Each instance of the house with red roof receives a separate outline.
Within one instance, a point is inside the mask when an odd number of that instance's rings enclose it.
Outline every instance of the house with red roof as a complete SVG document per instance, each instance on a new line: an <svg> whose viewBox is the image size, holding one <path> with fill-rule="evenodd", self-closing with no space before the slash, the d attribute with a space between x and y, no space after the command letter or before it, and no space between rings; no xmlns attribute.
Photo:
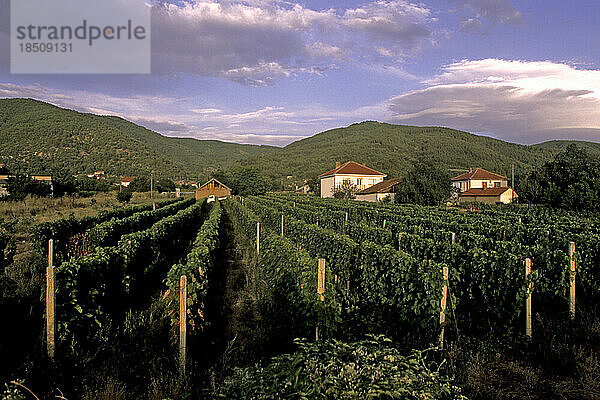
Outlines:
<svg viewBox="0 0 600 400"><path fill-rule="evenodd" d="M320 175L321 198L329 198L333 197L334 188L338 187L344 184L352 184L356 186L357 190L362 190L382 182L387 175L383 173L370 168L365 165L353 161L349 161L343 164L336 161L335 168Z"/></svg>
<svg viewBox="0 0 600 400"><path fill-rule="evenodd" d="M356 200L362 201L377 202L381 201L387 198L393 202L395 198L396 188L401 184L402 180L401 178L396 178L392 179L384 180L372 186L362 190L356 193Z"/></svg>
<svg viewBox="0 0 600 400"><path fill-rule="evenodd" d="M474 202L481 202L491 204L496 204L501 203L506 204L511 203L518 197L512 188L508 187L508 181L506 177L498 174L493 173L481 168L471 169L467 172L456 177L452 178L452 185L458 189L459 193L459 203Z"/></svg>
<svg viewBox="0 0 600 400"><path fill-rule="evenodd" d="M128 187L131 183L132 182L137 178L135 177L123 177L121 180L120 185L124 187Z"/></svg>

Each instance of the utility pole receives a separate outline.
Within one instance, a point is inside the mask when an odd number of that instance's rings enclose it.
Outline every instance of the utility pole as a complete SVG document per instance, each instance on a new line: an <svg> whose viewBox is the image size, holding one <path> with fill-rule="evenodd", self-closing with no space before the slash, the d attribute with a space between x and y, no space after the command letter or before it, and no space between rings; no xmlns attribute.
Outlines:
<svg viewBox="0 0 600 400"><path fill-rule="evenodd" d="M151 172L151 186L150 197L152 200L153 196L153 172Z"/></svg>
<svg viewBox="0 0 600 400"><path fill-rule="evenodd" d="M511 203L514 202L515 192L515 167L513 162L512 167L512 180L511 178L512 194Z"/></svg>

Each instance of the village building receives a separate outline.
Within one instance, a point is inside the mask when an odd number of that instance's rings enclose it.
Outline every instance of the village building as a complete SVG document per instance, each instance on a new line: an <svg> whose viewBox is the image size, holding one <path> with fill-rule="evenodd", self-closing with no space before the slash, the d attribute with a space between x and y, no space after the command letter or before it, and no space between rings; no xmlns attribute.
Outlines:
<svg viewBox="0 0 600 400"><path fill-rule="evenodd" d="M461 193L469 190L473 188L478 188L482 189L493 188L508 187L507 177L493 173L481 168L474 169L470 168L469 171L454 178L452 178L452 182L453 186L460 190Z"/></svg>
<svg viewBox="0 0 600 400"><path fill-rule="evenodd" d="M221 200L231 196L231 189L217 180L213 178L201 186L195 191L195 196L196 200L207 198L213 196Z"/></svg>
<svg viewBox="0 0 600 400"><path fill-rule="evenodd" d="M494 187L485 189L477 188L473 188L459 194L459 202L462 204L472 202L477 202L491 204L510 204L518 197L511 187Z"/></svg>
<svg viewBox="0 0 600 400"><path fill-rule="evenodd" d="M91 174L87 174L87 176L88 178L103 179L105 178L105 172L103 171L95 171L95 172Z"/></svg>
<svg viewBox="0 0 600 400"><path fill-rule="evenodd" d="M334 189L344 184L352 184L360 191L382 182L387 175L385 174L353 161L349 161L343 164L336 162L334 169L324 173L319 176L320 182L321 198L329 198L333 197Z"/></svg>
<svg viewBox="0 0 600 400"><path fill-rule="evenodd" d="M453 186L459 190L458 197L459 203L478 202L490 204L507 204L511 203L518 197L512 188L508 187L508 181L506 177L498 174L493 173L481 168L471 169L469 171L452 179Z"/></svg>
<svg viewBox="0 0 600 400"><path fill-rule="evenodd" d="M128 187L131 183L132 182L137 178L135 177L125 177L121 179L120 185L124 187Z"/></svg>
<svg viewBox="0 0 600 400"><path fill-rule="evenodd" d="M387 199L393 202L395 198L395 193L396 189L403 179L399 178L396 178L383 181L365 189L357 193L355 199L360 201L377 202Z"/></svg>
<svg viewBox="0 0 600 400"><path fill-rule="evenodd" d="M0 175L0 198L4 197L9 195L8 188L8 181L10 177L13 177L10 175Z"/></svg>

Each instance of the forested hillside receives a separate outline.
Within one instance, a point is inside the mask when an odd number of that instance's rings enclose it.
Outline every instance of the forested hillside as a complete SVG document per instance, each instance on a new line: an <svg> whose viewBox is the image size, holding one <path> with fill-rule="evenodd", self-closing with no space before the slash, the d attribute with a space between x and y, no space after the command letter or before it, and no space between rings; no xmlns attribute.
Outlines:
<svg viewBox="0 0 600 400"><path fill-rule="evenodd" d="M315 177L333 167L336 161L344 162L350 160L364 163L393 177L404 176L417 160L435 160L451 174L476 166L509 176L514 163L518 174L523 174L540 165L565 148L571 141L553 141L531 146L520 145L448 128L403 126L369 121L323 132L281 148L185 138L169 138L118 117L85 114L29 99L0 99L0 163L7 163L12 170L30 173L51 173L55 171L64 171L75 174L103 170L110 175L133 175L154 173L175 179L206 179L216 171L239 165L257 167L263 175L278 180L291 174L296 182ZM600 154L600 143L575 142L592 153Z"/></svg>
<svg viewBox="0 0 600 400"><path fill-rule="evenodd" d="M207 178L215 168L226 168L239 159L276 149L268 146L244 145L214 141L202 141L194 139L169 138L117 117L100 116L63 109L43 102L27 99L0 99L0 163L6 162L11 169L31 173L49 173L60 170L72 173L87 173L100 170L113 175L130 175L147 174L153 170L159 174L173 178Z"/></svg>
<svg viewBox="0 0 600 400"><path fill-rule="evenodd" d="M564 141L554 141L539 145L528 146L511 143L448 128L403 126L369 121L355 124L345 128L333 129L293 143L281 150L239 161L243 164L256 166L269 176L276 177L292 175L296 178L310 178L332 169L335 161L344 162L350 160L366 164L393 177L403 176L418 159L435 160L452 173L472 167L480 167L509 176L512 163L522 173L545 162L572 142ZM591 152L600 154L600 143L577 142Z"/></svg>

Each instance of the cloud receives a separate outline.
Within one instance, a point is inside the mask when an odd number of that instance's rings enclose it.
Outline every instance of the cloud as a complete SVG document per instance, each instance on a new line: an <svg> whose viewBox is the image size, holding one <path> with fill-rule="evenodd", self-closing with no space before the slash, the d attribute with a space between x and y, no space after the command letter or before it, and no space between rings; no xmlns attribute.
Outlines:
<svg viewBox="0 0 600 400"><path fill-rule="evenodd" d="M521 12L515 8L513 4L508 0L453 0L457 7L456 11L461 14L461 25L459 31L464 32L482 34L487 34L486 24L492 27L499 24L514 25L519 25L523 23L523 16Z"/></svg>
<svg viewBox="0 0 600 400"><path fill-rule="evenodd" d="M439 75L424 82L428 87L403 94L390 99L389 110L395 114L390 120L394 122L427 125L447 126L522 143L532 143L550 139L578 138L584 140L600 141L600 70L580 70L568 65L549 62L533 62L487 59L474 61L464 61L446 66Z"/></svg>
<svg viewBox="0 0 600 400"><path fill-rule="evenodd" d="M416 53L425 42L432 40L433 30L428 26L432 21L429 8L403 0L386 0L372 1L359 8L316 10L279 0L241 1L192 0L181 4L161 3L153 8L153 71L162 74L185 73L224 78L247 86L264 86L284 78L299 74L319 74L345 62L367 62L382 57L394 60L408 57Z"/></svg>

